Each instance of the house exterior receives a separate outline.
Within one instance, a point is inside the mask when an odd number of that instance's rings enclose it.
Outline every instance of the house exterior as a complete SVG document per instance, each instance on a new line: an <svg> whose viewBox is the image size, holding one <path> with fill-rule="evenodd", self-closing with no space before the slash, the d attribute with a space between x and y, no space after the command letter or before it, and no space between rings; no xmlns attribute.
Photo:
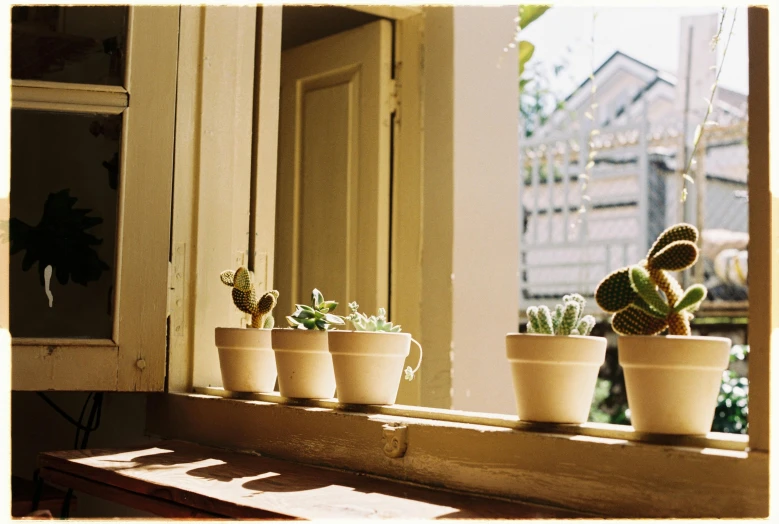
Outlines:
<svg viewBox="0 0 779 524"><path fill-rule="evenodd" d="M591 297L596 284L611 271L642 258L652 240L668 226L681 220L696 224L702 232L705 274L697 276L715 290L706 306L727 306L745 314L746 289L724 281L714 273L714 261L719 252L727 248L745 249L747 242L747 156L746 137L747 95L718 87L709 120L718 124L707 128L696 156L696 170L705 172L705 177L690 187L686 205L679 205L681 189L678 158L687 152L682 150L683 121L680 110L678 79L617 50L593 72L596 90L593 96L589 78L576 88L531 138L520 143L523 155L522 187L523 231L521 300L528 305L549 304L572 290ZM585 195L578 178L590 153L594 162ZM592 314L602 314L591 302ZM546 175L553 164L554 177ZM591 141L590 129L598 130ZM593 121L584 115L591 111Z"/></svg>

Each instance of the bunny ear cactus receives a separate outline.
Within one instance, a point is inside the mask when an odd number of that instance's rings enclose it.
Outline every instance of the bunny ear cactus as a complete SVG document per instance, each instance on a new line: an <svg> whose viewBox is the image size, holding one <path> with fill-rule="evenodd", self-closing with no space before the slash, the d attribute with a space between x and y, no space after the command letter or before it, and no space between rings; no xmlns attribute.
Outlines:
<svg viewBox="0 0 779 524"><path fill-rule="evenodd" d="M274 326L274 319L271 313L277 302L279 293L275 290L266 292L258 300L252 279L252 273L244 267L240 267L235 271L229 270L223 271L220 275L220 280L226 285L232 287L232 296L235 306L241 311L252 315L251 328L264 328L269 329Z"/></svg>
<svg viewBox="0 0 779 524"><path fill-rule="evenodd" d="M595 319L590 315L582 316L586 302L580 294L572 294L563 296L563 304L557 304L553 313L547 306L532 306L527 309L528 323L528 333L559 335L577 335L588 336L595 324Z"/></svg>
<svg viewBox="0 0 779 524"><path fill-rule="evenodd" d="M312 292L312 306L296 304L295 312L291 315L286 317L290 326L297 329L310 330L321 330L326 331L332 329L336 325L344 325L344 320L340 317L331 313L337 306L339 302L333 301L325 301L321 292L315 288Z"/></svg>
<svg viewBox="0 0 779 524"><path fill-rule="evenodd" d="M690 321L708 292L702 284L695 284L684 290L668 272L680 271L690 267L698 260L699 252L696 243L698 239L698 230L690 224L681 223L666 229L658 238L648 252L647 258L638 264L617 270L606 277L598 284L595 294L596 301L603 310L612 314L612 328L620 335L655 335L667 330L672 335L691 335Z"/></svg>

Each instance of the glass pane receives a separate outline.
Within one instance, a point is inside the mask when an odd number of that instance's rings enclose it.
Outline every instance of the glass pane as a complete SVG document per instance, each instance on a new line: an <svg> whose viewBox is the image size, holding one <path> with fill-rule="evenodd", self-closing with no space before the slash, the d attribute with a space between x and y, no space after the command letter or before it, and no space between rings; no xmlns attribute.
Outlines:
<svg viewBox="0 0 779 524"><path fill-rule="evenodd" d="M117 218L117 193L122 117L13 110L11 117L11 203L10 316L11 334L15 337L40 337L111 338Z"/></svg>
<svg viewBox="0 0 779 524"><path fill-rule="evenodd" d="M12 79L18 79L111 85L122 85L124 76L125 51L128 11L127 6L109 7L83 6L79 7L49 6L18 6L12 8Z"/></svg>

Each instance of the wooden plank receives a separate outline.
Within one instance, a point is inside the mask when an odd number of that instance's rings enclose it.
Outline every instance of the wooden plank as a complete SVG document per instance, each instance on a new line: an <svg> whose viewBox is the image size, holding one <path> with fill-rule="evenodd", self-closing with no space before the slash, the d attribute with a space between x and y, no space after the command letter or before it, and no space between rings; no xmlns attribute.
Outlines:
<svg viewBox="0 0 779 524"><path fill-rule="evenodd" d="M302 406L347 411L351 413L378 414L468 424L475 424L541 433L564 435L579 435L592 437L695 448L705 448L738 451L746 451L749 440L747 436L739 434L717 433L712 432L706 435L692 435L686 436L645 434L636 432L631 426L588 422L583 424L549 424L519 421L518 416L400 405L342 405L336 399L328 400L312 400L290 399L281 396L277 393L238 393L226 391L221 388L196 388L196 393L224 398L255 400L292 406Z"/></svg>
<svg viewBox="0 0 779 524"><path fill-rule="evenodd" d="M749 423L750 445L755 449L768 451L770 438L770 380L772 368L776 366L776 358L771 358L772 348L775 355L779 344L779 254L779 187L771 179L770 150L776 139L771 140L769 120L769 81L776 73L776 67L769 68L769 10L764 7L749 7L748 12L749 42L749 120L748 125L749 147L748 153L749 225L750 241L749 246L750 270L749 305L749 341L750 345L749 366L750 391L749 396Z"/></svg>
<svg viewBox="0 0 779 524"><path fill-rule="evenodd" d="M55 469L42 468L39 473L41 477L54 484L92 495L125 506L168 518L225 518L225 516L204 511L150 496L139 495L133 492L115 487L76 475L61 472ZM55 507L53 514L58 514L63 502L59 500L59 507ZM78 514L72 501L70 514ZM47 507L42 505L42 510Z"/></svg>
<svg viewBox="0 0 779 524"><path fill-rule="evenodd" d="M423 176L423 122L422 99L423 94L422 47L424 36L424 16L417 15L395 23L395 77L398 105L394 121L392 190L391 263L389 318L418 340L423 341L421 311L423 292L422 280L423 200L422 192ZM405 404L420 405L423 390L437 395L438 399L433 405L448 403L448 387L436 387L433 379L441 373L447 373L449 366L437 372L430 367L431 362L442 363L442 359L426 360L436 352L426 349L424 368L413 381L401 381L397 402Z"/></svg>
<svg viewBox="0 0 779 524"><path fill-rule="evenodd" d="M170 501L196 509L237 518L294 518L307 519L330 518L505 518L574 517L582 514L529 504L515 503L441 491L328 469L313 467L261 456L226 451L178 441L163 441L153 447L113 450L80 450L42 453L39 457L40 465L46 470L52 470L148 497Z"/></svg>
<svg viewBox="0 0 779 524"><path fill-rule="evenodd" d="M254 85L255 91L251 174L252 178L250 237L250 269L254 272L257 289L262 291L273 288L275 241L276 203L276 187L278 156L279 106L281 55L282 5L266 5L258 8Z"/></svg>
<svg viewBox="0 0 779 524"><path fill-rule="evenodd" d="M168 272L170 241L176 82L176 66L178 51L179 8L175 6L130 6L128 27L126 87L131 96L130 105L124 112L118 211L116 281L114 321L114 339L119 345L118 373L118 388L123 391L163 391L164 385L166 356Z"/></svg>
<svg viewBox="0 0 779 524"><path fill-rule="evenodd" d="M101 105L55 102L42 101L14 100L12 104L12 109L20 109L42 111L51 111L69 113L90 114L113 115L120 114L126 109L122 106L110 105Z"/></svg>
<svg viewBox="0 0 779 524"><path fill-rule="evenodd" d="M155 395L147 402L147 430L154 435L198 441L204 444L244 450L293 461L331 467L466 492L548 504L596 514L620 517L765 517L768 513L768 454L762 453L646 444L581 435L556 435L485 426L375 414L370 415L312 407L293 407L257 401L240 401L191 395ZM390 460L384 455L382 437L387 426L406 426L408 448L402 460Z"/></svg>
<svg viewBox="0 0 779 524"><path fill-rule="evenodd" d="M12 108L19 108L36 109L39 103L42 110L51 107L61 107L66 110L69 106L86 107L93 106L104 108L101 112L106 111L115 114L121 113L128 105L129 96L124 89L113 86L106 86L112 89L102 89L98 86L71 84L59 84L52 82L42 82L38 83L14 81L12 85Z"/></svg>
<svg viewBox="0 0 779 524"><path fill-rule="evenodd" d="M362 5L351 5L343 6L356 11L360 11L366 13L385 18L399 20L403 20L423 13L421 6L381 5L364 4Z"/></svg>
<svg viewBox="0 0 779 524"><path fill-rule="evenodd" d="M256 22L256 6L223 6L209 5L203 8L202 19L198 28L202 48L195 104L190 118L195 118L196 146L194 164L196 183L193 196L197 215L191 237L192 264L185 279L192 287L188 308L195 313L192 322L194 355L192 384L197 385L221 385L221 378L217 352L214 345L214 327L239 327L246 317L233 305L229 290L219 280L219 272L248 264L252 142Z"/></svg>
<svg viewBox="0 0 779 524"><path fill-rule="evenodd" d="M90 345L79 346L69 345L43 345L39 346L19 345L14 341L11 360L13 375L11 385L12 390L38 391L45 390L82 391L116 391L118 387L117 377L118 347L114 344L102 346Z"/></svg>

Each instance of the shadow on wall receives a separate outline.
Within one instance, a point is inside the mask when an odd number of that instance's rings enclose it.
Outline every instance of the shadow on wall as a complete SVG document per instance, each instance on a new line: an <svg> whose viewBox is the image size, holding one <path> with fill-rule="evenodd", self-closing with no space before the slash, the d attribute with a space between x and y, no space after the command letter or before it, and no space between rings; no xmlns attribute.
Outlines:
<svg viewBox="0 0 779 524"><path fill-rule="evenodd" d="M39 452L73 449L76 428L59 414L34 392L11 392L11 460L12 474L30 480L37 465L37 456ZM146 395L141 393L107 393L104 397L100 427L89 436L88 448L108 448L141 445L152 440L144 435ZM76 492L78 499L77 513L71 516L78 518L147 517L153 515ZM46 396L77 421L88 392L46 392Z"/></svg>

